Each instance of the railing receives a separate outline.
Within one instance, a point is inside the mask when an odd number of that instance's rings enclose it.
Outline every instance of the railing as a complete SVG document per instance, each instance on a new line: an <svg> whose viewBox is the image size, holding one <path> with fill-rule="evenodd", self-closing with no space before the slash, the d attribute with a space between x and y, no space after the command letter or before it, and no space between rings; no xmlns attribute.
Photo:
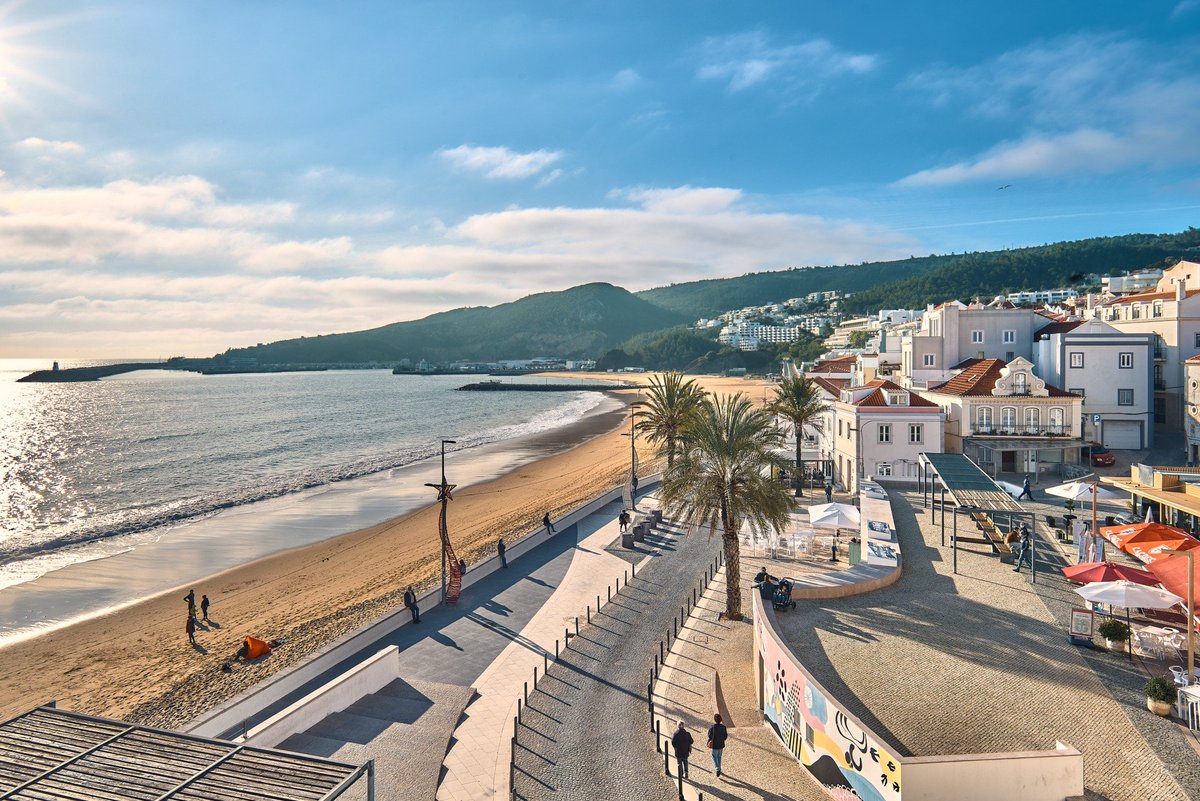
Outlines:
<svg viewBox="0 0 1200 801"><path fill-rule="evenodd" d="M1021 436L1044 437L1069 437L1072 433L1063 426L1040 426L1032 427L997 425L976 425L969 426L969 436Z"/></svg>
<svg viewBox="0 0 1200 801"><path fill-rule="evenodd" d="M1164 379L1154 379L1154 389L1157 391L1165 391L1167 387Z"/></svg>

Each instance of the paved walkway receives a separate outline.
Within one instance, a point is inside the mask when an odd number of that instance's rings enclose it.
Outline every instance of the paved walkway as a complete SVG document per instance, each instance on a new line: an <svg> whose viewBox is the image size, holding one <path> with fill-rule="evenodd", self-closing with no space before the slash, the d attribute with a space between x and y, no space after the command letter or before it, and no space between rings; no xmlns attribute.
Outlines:
<svg viewBox="0 0 1200 801"><path fill-rule="evenodd" d="M1039 553L1044 560L1037 584L1003 564L984 546L959 546L958 575L952 573L950 552L920 506L919 494L892 493L892 505L906 566L899 583L867 595L833 601L800 602L797 614L779 614L779 626L815 677L849 706L860 719L907 754L946 754L1052 748L1058 738L1085 753L1085 784L1090 799L1179 801L1200 797L1199 762L1176 725L1146 712L1138 678L1130 675L1129 660L1072 647L1065 636L1066 614L1077 598L1065 582L1052 576L1059 552L1040 534Z"/></svg>
<svg viewBox="0 0 1200 801"><path fill-rule="evenodd" d="M566 801L668 801L675 796L661 779L662 757L654 752L646 695L652 659L663 636L720 549L720 542L701 532L687 536L669 524L663 528L668 538L660 544L664 558L652 559L615 601L587 626L532 693L520 731L517 758L516 798L526 801L556 799Z"/></svg>

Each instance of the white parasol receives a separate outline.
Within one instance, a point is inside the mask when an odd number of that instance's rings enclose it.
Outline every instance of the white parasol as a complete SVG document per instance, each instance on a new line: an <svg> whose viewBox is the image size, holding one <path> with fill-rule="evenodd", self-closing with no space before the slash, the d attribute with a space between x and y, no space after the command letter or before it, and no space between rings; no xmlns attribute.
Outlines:
<svg viewBox="0 0 1200 801"><path fill-rule="evenodd" d="M861 520L859 510L851 505L839 503L828 503L809 506L808 511L811 525L815 527L832 528L858 528Z"/></svg>

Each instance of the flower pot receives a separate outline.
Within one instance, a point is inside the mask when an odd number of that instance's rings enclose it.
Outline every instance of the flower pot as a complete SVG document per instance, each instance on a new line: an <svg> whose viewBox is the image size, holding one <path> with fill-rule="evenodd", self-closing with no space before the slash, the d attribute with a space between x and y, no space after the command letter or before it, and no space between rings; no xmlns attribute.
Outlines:
<svg viewBox="0 0 1200 801"><path fill-rule="evenodd" d="M1126 651L1126 641L1122 640L1118 641L1105 639L1105 646L1107 650L1114 652L1122 652Z"/></svg>
<svg viewBox="0 0 1200 801"><path fill-rule="evenodd" d="M1171 711L1171 704L1165 701L1159 701L1147 697L1147 709L1157 715L1165 717L1169 716Z"/></svg>

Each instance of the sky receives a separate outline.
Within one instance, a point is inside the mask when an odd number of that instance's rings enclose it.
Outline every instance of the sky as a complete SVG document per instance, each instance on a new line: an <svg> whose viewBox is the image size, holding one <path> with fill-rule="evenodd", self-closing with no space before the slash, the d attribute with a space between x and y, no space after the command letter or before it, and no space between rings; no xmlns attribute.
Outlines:
<svg viewBox="0 0 1200 801"><path fill-rule="evenodd" d="M495 305L533 293L604 280L632 290L761 270L1023 246L1090 236L1180 231L1200 220L1200 0L967 3L957 0L894 2L518 2L265 2L63 2L0 5L0 359L201 356L281 338L361 329L461 306Z"/></svg>

